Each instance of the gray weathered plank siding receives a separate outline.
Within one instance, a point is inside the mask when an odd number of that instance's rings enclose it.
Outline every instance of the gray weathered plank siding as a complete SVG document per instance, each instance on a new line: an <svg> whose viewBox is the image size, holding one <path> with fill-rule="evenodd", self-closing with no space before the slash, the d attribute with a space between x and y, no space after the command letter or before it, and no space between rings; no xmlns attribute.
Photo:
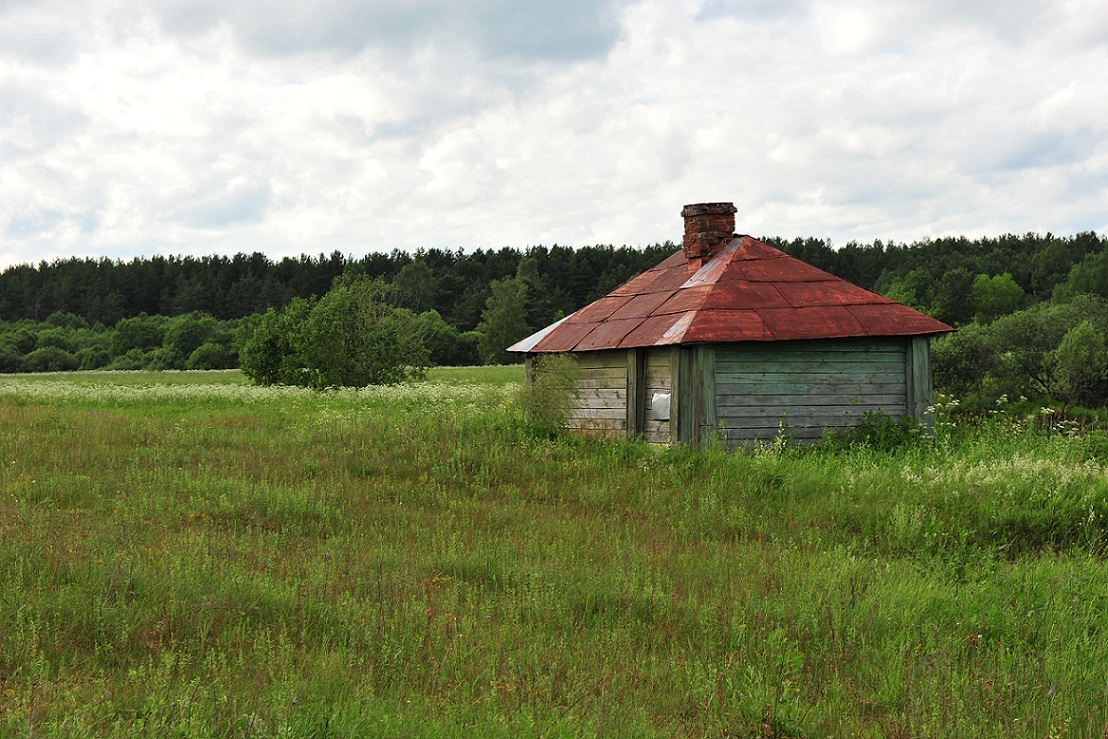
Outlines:
<svg viewBox="0 0 1108 739"><path fill-rule="evenodd" d="M586 352L576 355L580 369L575 406L566 425L568 429L583 435L616 438L625 434L627 427L627 354L625 350Z"/></svg>
<svg viewBox="0 0 1108 739"><path fill-rule="evenodd" d="M911 339L840 340L720 345L715 352L715 396L718 421L730 444L775 437L785 426L793 439L817 440L827 428L841 428L856 424L867 411L879 412L898 419L914 409L909 398L906 345Z"/></svg>
<svg viewBox="0 0 1108 739"><path fill-rule="evenodd" d="M652 415L651 400L655 394L671 394L671 372L672 356L675 350L670 348L652 348L646 351L645 372L645 417L643 427L643 436L647 441L655 443L668 443L670 439L668 420L658 420Z"/></svg>

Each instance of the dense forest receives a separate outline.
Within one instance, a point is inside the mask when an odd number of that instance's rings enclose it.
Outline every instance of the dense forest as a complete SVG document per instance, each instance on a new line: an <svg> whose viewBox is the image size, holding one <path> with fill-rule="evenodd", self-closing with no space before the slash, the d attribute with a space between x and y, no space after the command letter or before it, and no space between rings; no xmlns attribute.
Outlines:
<svg viewBox="0 0 1108 739"><path fill-rule="evenodd" d="M372 253L358 259L334 253L272 261L260 253L202 257L156 257L119 261L75 258L10 267L0 274L0 321L43 320L55 311L80 316L91 324L113 325L121 319L143 315L176 316L200 311L220 320L237 319L287 305L293 299L324 295L338 276L353 273L394 283L412 311L435 310L451 325L463 331L477 328L493 281L528 273L536 284L533 313L545 310L571 312L673 253L677 247L668 243L639 249L598 246L575 249L562 246L473 251L421 250L414 252Z"/></svg>
<svg viewBox="0 0 1108 739"><path fill-rule="evenodd" d="M367 278L387 287L387 301L416 320L433 365L506 361L505 345L583 306L673 253L678 247L669 242L641 248L602 246L453 251L439 249L371 253L359 258L332 253L273 261L261 253L203 257L159 256L121 260L75 258L13 266L0 273L0 372L109 368L209 368L238 366L241 350L268 312L276 315L297 302L321 299L339 282ZM1104 378L1098 374L1100 346L1108 332L1108 240L1089 231L1072 236L1028 234L975 239L939 238L910 243L849 243L838 248L825 239L763 239L782 250L849 281L919 309L965 331L936 343L936 383L968 395L1024 391L1077 403L1108 399L1108 349L1104 353ZM1094 369L1081 379L1060 379L1066 363ZM1058 352L1066 337L1085 323L1067 344L1070 357ZM1022 356L1029 342L1037 347L1033 357Z"/></svg>

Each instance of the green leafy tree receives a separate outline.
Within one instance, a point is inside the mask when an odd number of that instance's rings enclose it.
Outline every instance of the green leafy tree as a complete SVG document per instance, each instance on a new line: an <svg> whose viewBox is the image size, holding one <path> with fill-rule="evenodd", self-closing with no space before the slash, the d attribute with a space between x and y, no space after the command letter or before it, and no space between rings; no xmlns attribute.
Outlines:
<svg viewBox="0 0 1108 739"><path fill-rule="evenodd" d="M875 286L875 291L890 299L920 311L925 311L925 307L922 303L916 288L929 289L921 284L926 273L916 270L904 277L899 277L886 270L880 277Z"/></svg>
<svg viewBox="0 0 1108 739"><path fill-rule="evenodd" d="M512 357L505 351L507 347L527 336L530 331L525 319L528 293L526 282L517 278L508 278L492 282L490 286L492 294L488 299L477 330L481 333L480 350L482 360L487 364L500 364L512 361Z"/></svg>
<svg viewBox="0 0 1108 739"><path fill-rule="evenodd" d="M204 313L189 313L170 319L165 326L163 342L163 347L181 357L188 357L198 348L209 340L216 327L216 320L211 316Z"/></svg>
<svg viewBox="0 0 1108 739"><path fill-rule="evenodd" d="M22 372L47 372L74 371L78 369L80 362L73 354L55 346L47 346L35 350L26 355L22 361Z"/></svg>
<svg viewBox="0 0 1108 739"><path fill-rule="evenodd" d="M1046 361L1048 353L1058 346L1069 327L1051 306L1041 304L1030 309L1003 316L990 326L989 334L999 358L999 362L993 373L1005 392L1056 397L1056 390L1050 364Z"/></svg>
<svg viewBox="0 0 1108 739"><path fill-rule="evenodd" d="M417 259L402 267L393 282L397 304L410 309L418 313L431 309L434 304L437 293L437 284L431 269L427 262L422 259Z"/></svg>
<svg viewBox="0 0 1108 739"><path fill-rule="evenodd" d="M1057 395L1066 403L1081 403L1090 404L1105 401L1105 384L1108 379L1108 349L1103 332L1094 327L1091 321L1084 320L1067 332L1058 347L1047 354L1047 364L1052 368Z"/></svg>
<svg viewBox="0 0 1108 739"><path fill-rule="evenodd" d="M1053 293L1055 300L1065 302L1072 300L1075 296L1086 294L1092 294L1108 298L1108 251L1101 251L1086 255L1082 261L1072 266L1065 281L1056 286Z"/></svg>
<svg viewBox="0 0 1108 739"><path fill-rule="evenodd" d="M9 344L21 355L28 353L37 347L37 335L25 326L20 326L0 335L0 341Z"/></svg>
<svg viewBox="0 0 1108 739"><path fill-rule="evenodd" d="M194 370L214 370L234 368L237 364L235 357L227 347L215 342L207 342L194 350L185 362L185 369Z"/></svg>
<svg viewBox="0 0 1108 739"><path fill-rule="evenodd" d="M56 347L62 349L67 352L73 353L78 349L73 330L61 327L47 327L39 331L37 338L37 348L50 347Z"/></svg>
<svg viewBox="0 0 1108 739"><path fill-rule="evenodd" d="M1070 243L1061 239L1055 238L1050 240L1047 244L1033 255L1031 262L1031 286L1035 296L1039 299L1049 298L1056 286L1065 281L1067 276L1074 265L1074 251Z"/></svg>
<svg viewBox="0 0 1108 739"><path fill-rule="evenodd" d="M958 267L946 271L935 287L932 315L937 318L954 326L964 325L972 320L974 311L972 293L974 276L968 269Z"/></svg>
<svg viewBox="0 0 1108 739"><path fill-rule="evenodd" d="M150 316L143 314L135 317L123 319L117 323L110 342L109 351L113 357L120 357L135 349L143 351L148 351L159 347L163 344L165 318L158 316Z"/></svg>
<svg viewBox="0 0 1108 739"><path fill-rule="evenodd" d="M981 390L983 379L996 370L999 358L988 329L976 323L971 323L954 332L944 335L934 340L931 347L931 361L935 386L960 398Z"/></svg>
<svg viewBox="0 0 1108 739"><path fill-rule="evenodd" d="M430 360L413 313L391 305L392 291L384 281L361 278L345 284L341 281L326 294L312 310L302 331L294 333L294 348L302 358L308 385L318 389L341 386L354 387L397 383L423 377Z"/></svg>
<svg viewBox="0 0 1108 739"><path fill-rule="evenodd" d="M424 347L414 314L391 304L392 290L382 280L362 278L336 280L336 285L318 301L295 300L282 312L270 311L265 314L242 349L239 360L244 373L257 383L298 385L320 389L343 386L356 387L379 384L393 384L422 376L428 364L428 350Z"/></svg>
<svg viewBox="0 0 1108 739"><path fill-rule="evenodd" d="M79 364L78 370L94 370L103 368L108 366L111 361L111 357L107 349L100 346L88 346L79 350L76 354Z"/></svg>
<svg viewBox="0 0 1108 739"><path fill-rule="evenodd" d="M245 340L239 356L240 366L245 375L258 384L269 385L278 384L303 385L304 364L295 347L300 343L299 335L316 301L295 298L280 313L270 307L255 324L249 338Z"/></svg>
<svg viewBox="0 0 1108 739"><path fill-rule="evenodd" d="M454 327L445 322L437 311L431 310L420 314L416 318L417 331L422 338L424 344L428 351L431 364L439 366L462 366L480 364L475 342L469 340Z"/></svg>
<svg viewBox="0 0 1108 739"><path fill-rule="evenodd" d="M1005 273L991 277L985 274L976 275L972 285L971 295L977 322L984 324L990 323L1003 315L1009 314L1017 310L1023 302L1025 297L1023 289L1016 283L1011 274Z"/></svg>
<svg viewBox="0 0 1108 739"><path fill-rule="evenodd" d="M56 311L48 316L45 320L45 323L57 327L61 327L74 329L89 328L89 322L84 318L69 312Z"/></svg>
<svg viewBox="0 0 1108 739"><path fill-rule="evenodd" d="M0 373L14 373L20 371L22 367L22 360L24 355L11 343L0 340Z"/></svg>

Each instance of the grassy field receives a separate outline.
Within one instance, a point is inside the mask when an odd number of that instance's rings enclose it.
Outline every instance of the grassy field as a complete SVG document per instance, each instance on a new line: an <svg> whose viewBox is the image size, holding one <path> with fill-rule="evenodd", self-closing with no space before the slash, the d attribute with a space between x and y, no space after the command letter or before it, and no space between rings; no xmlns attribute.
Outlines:
<svg viewBox="0 0 1108 739"><path fill-rule="evenodd" d="M1104 560L1108 504L1108 442L1025 429L1001 415L976 430L940 427L937 440L882 452L865 445L800 451L772 446L747 455L545 438L526 429L513 402L522 369L437 370L425 384L329 394L247 386L237 373L121 373L0 377L0 736L27 737L610 737L1104 737L1108 718L1108 571Z"/></svg>

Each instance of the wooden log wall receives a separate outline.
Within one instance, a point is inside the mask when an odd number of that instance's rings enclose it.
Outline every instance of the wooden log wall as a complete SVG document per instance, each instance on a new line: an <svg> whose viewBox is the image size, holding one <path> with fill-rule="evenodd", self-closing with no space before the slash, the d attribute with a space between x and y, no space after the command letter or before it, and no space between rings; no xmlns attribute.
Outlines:
<svg viewBox="0 0 1108 739"><path fill-rule="evenodd" d="M715 414L729 445L776 437L784 423L792 439L815 440L828 428L841 428L856 424L867 411L877 411L894 418L917 414L925 398L930 402L930 374L926 351L926 339L854 339L722 345L715 350Z"/></svg>

